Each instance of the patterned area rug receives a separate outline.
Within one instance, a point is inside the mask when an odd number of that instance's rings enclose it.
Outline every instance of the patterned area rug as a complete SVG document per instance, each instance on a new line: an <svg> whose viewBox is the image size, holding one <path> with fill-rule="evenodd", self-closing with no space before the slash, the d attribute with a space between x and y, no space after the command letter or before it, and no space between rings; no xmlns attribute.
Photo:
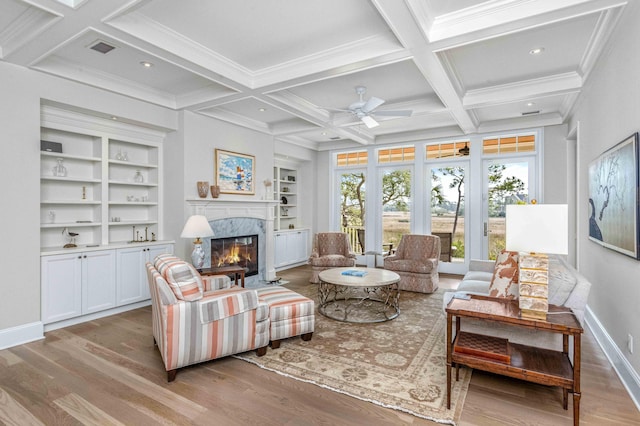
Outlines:
<svg viewBox="0 0 640 426"><path fill-rule="evenodd" d="M355 324L336 321L325 317L316 311L316 323L313 338L307 342L294 338L284 340L278 350L269 349L264 357L257 357L253 351L234 356L266 369L386 407L398 410L441 423L454 424L459 420L471 376L470 369L460 369L460 380L455 383L455 371L453 377L451 409L446 409L446 351L445 347L446 317L442 310L442 290L430 295L403 292L400 297L401 315L392 321L374 324ZM305 295L317 301L316 286L308 286Z"/></svg>

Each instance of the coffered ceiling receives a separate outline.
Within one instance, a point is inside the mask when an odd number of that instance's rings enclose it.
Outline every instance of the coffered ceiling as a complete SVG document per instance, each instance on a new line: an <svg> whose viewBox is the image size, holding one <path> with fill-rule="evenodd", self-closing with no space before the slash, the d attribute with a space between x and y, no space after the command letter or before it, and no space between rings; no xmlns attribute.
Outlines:
<svg viewBox="0 0 640 426"><path fill-rule="evenodd" d="M627 0L183 0L0 0L0 59L176 110L185 109L272 135L278 139L321 151L349 144L376 144L559 124L567 119ZM379 126L370 127L348 108L368 109L371 96L386 101L368 114ZM366 87L361 104L355 88L359 86ZM405 111L400 116L388 111Z"/></svg>

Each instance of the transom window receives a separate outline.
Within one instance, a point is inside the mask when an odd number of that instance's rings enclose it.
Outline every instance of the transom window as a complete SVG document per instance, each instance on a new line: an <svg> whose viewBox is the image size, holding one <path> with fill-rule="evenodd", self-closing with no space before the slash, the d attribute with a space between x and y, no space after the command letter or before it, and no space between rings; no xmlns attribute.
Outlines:
<svg viewBox="0 0 640 426"><path fill-rule="evenodd" d="M378 150L378 163L405 162L411 161L412 163L415 159L415 147L411 146L412 147L398 147L383 149Z"/></svg>
<svg viewBox="0 0 640 426"><path fill-rule="evenodd" d="M368 155L367 151L353 151L355 152L338 153L336 157L336 166L340 167L360 165L366 165L368 162Z"/></svg>
<svg viewBox="0 0 640 426"><path fill-rule="evenodd" d="M436 159L468 156L470 151L470 144L469 140L460 140L462 141L457 141L426 145L426 159Z"/></svg>
<svg viewBox="0 0 640 426"><path fill-rule="evenodd" d="M510 153L535 152L535 134L527 134L525 135L521 135L501 137L487 138L483 140L483 154L506 154Z"/></svg>

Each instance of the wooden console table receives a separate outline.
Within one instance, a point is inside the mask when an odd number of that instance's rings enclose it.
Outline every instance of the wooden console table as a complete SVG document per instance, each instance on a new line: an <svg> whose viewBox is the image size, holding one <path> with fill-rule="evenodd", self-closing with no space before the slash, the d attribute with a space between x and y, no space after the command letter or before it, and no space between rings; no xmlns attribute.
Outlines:
<svg viewBox="0 0 640 426"><path fill-rule="evenodd" d="M452 367L456 366L456 380L458 380L458 369L460 365L548 386L558 386L563 388L563 409L568 409L568 392L573 392L573 413L574 425L579 425L581 336L583 329L570 308L550 305L546 320L521 318L517 301L473 295L469 300L453 298L447 307L447 407L450 408L451 374ZM557 351L532 347L508 342L504 339L459 331L462 318L472 318L509 324L520 327L542 330L563 335L563 351ZM573 363L569 358L569 336L573 337ZM456 317L456 331L455 340L452 333L453 317Z"/></svg>
<svg viewBox="0 0 640 426"><path fill-rule="evenodd" d="M238 285L238 276L241 280L241 287L245 287L245 268L238 266L224 266L226 267L205 268L199 271L201 275L205 276L212 275L229 275L233 274L235 279L235 285Z"/></svg>

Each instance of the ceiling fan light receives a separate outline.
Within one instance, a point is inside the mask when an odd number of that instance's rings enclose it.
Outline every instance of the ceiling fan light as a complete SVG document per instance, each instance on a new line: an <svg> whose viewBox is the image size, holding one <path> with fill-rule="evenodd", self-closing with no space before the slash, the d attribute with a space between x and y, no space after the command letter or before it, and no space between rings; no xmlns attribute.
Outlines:
<svg viewBox="0 0 640 426"><path fill-rule="evenodd" d="M379 126L379 123L371 117L366 115L361 117L360 116L361 121L369 128L373 128Z"/></svg>

